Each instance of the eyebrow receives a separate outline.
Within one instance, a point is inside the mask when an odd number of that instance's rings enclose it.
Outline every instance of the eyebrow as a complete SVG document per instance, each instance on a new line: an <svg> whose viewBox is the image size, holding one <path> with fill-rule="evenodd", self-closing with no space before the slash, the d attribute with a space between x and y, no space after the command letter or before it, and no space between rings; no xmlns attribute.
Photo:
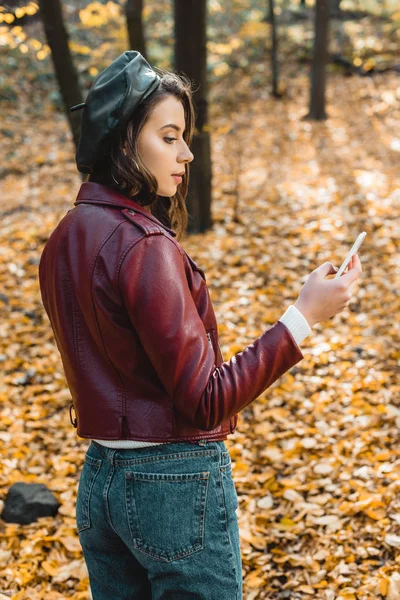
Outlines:
<svg viewBox="0 0 400 600"><path fill-rule="evenodd" d="M160 130L164 129L169 127L174 129L179 132L180 131L181 131L180 127L175 124L171 123L166 125L165 125L160 128Z"/></svg>

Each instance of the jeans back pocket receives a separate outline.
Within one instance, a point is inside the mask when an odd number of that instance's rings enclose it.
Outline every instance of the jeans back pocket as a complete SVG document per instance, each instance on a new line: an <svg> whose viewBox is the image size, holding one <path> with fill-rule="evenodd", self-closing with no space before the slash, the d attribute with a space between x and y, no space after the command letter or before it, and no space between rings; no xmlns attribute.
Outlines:
<svg viewBox="0 0 400 600"><path fill-rule="evenodd" d="M147 473L131 471L125 471L125 494L127 517L134 547L161 561L168 562L182 558L204 548L204 527L208 484L210 472L169 474L165 473Z"/></svg>
<svg viewBox="0 0 400 600"><path fill-rule="evenodd" d="M86 529L90 528L91 524L90 515L90 499L94 483L103 460L94 458L86 454L78 486L76 506L76 523L78 533Z"/></svg>

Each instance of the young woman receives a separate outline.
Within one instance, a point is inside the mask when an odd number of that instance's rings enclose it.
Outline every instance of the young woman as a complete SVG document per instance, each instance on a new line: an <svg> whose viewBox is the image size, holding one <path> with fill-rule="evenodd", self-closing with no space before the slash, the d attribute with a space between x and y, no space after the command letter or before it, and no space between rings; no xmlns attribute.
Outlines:
<svg viewBox="0 0 400 600"><path fill-rule="evenodd" d="M78 488L76 512L77 530L87 566L93 600L183 600L233 600L242 598L242 568L237 514L238 500L232 478L231 459L224 441L236 428L237 414L303 357L299 345L316 322L327 319L344 310L351 296L351 286L361 274L361 264L356 254L347 273L335 281L325 278L336 270L327 262L311 273L294 305L290 305L280 320L227 362L223 361L218 342L218 328L204 273L178 242L187 225L186 198L194 121L190 81L173 73L153 69L138 52L127 51L96 77L85 103L72 109L82 109L81 136L76 158L79 171L90 174L87 182L82 184L75 203L51 234L42 254L39 271L42 300L52 326L73 401L69 414L79 436L90 439Z"/></svg>

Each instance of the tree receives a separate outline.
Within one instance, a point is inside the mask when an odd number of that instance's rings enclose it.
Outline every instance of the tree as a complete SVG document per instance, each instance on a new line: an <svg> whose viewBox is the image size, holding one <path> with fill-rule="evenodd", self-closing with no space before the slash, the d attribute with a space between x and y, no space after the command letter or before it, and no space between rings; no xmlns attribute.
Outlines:
<svg viewBox="0 0 400 600"><path fill-rule="evenodd" d="M196 121L196 129L191 149L196 159L191 164L189 188L187 202L189 217L188 232L203 232L212 226L211 212L211 178L212 180L210 141L208 130L208 101L206 33L207 15L207 0L174 0L175 36L175 48L174 67L177 73L182 72L194 82L196 86L193 97L197 112Z"/></svg>
<svg viewBox="0 0 400 600"><path fill-rule="evenodd" d="M315 32L311 73L310 109L307 116L309 119L320 120L326 119L325 104L326 72L326 65L328 57L328 36L329 14L329 0L316 0L315 13Z"/></svg>
<svg viewBox="0 0 400 600"><path fill-rule="evenodd" d="M126 16L130 49L138 51L146 58L146 47L142 14L143 16L143 0L127 0L125 12Z"/></svg>
<svg viewBox="0 0 400 600"><path fill-rule="evenodd" d="M278 52L277 50L278 46L276 24L274 8L274 0L268 0L269 6L269 19L268 19L271 24L272 45L271 48L271 59L272 81L272 93L274 97L279 98L280 96L278 89Z"/></svg>
<svg viewBox="0 0 400 600"><path fill-rule="evenodd" d="M77 72L74 66L68 43L68 34L63 21L62 8L60 0L39 0L39 4L40 12L48 44L51 50L51 54L56 76L75 145L79 143L80 127L80 118L79 111L70 113L69 108L82 102L82 96L79 84Z"/></svg>

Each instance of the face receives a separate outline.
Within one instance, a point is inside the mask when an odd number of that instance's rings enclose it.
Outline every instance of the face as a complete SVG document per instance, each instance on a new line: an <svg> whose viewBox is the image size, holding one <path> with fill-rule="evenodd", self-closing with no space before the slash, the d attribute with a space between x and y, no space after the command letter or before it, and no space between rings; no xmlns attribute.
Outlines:
<svg viewBox="0 0 400 600"><path fill-rule="evenodd" d="M157 104L139 135L138 142L138 152L147 169L155 176L158 185L157 194L162 196L171 197L176 193L178 187L182 179L173 175L185 173L185 164L191 162L194 156L183 138L183 132L185 128L185 119L183 105L178 99L172 96L168 96Z"/></svg>

